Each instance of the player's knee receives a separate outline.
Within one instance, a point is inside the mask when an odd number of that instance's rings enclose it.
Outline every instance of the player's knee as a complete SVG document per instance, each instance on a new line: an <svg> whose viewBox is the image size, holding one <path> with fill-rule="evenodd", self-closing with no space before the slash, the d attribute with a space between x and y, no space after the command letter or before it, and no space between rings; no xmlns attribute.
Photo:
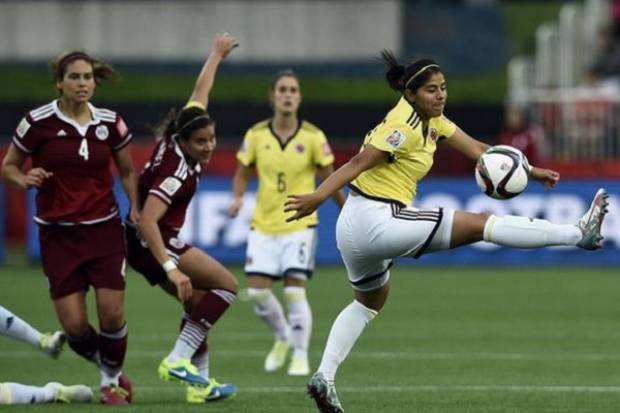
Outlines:
<svg viewBox="0 0 620 413"><path fill-rule="evenodd" d="M90 327L87 321L85 320L71 319L73 320L61 320L62 327L66 335L71 338L78 339L85 336L89 333Z"/></svg>
<svg viewBox="0 0 620 413"><path fill-rule="evenodd" d="M306 293L306 289L301 286L288 286L284 288L284 295L287 302L301 302L307 300Z"/></svg>
<svg viewBox="0 0 620 413"><path fill-rule="evenodd" d="M124 314L122 306L111 306L102 308L99 314L100 327L104 330L109 331L115 331L121 328L125 323Z"/></svg>
<svg viewBox="0 0 620 413"><path fill-rule="evenodd" d="M247 289L248 297L257 304L261 304L267 301L273 293L270 288L253 288L251 287Z"/></svg>

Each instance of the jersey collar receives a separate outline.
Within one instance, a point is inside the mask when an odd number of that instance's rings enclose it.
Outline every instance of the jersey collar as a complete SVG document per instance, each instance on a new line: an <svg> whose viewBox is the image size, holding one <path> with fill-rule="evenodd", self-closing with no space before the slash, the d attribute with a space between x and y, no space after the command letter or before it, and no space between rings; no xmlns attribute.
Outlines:
<svg viewBox="0 0 620 413"><path fill-rule="evenodd" d="M85 136L90 126L99 124L101 122L101 118L96 114L98 113L97 108L93 106L90 102L87 102L88 108L90 112L91 119L88 123L84 125L80 125L79 123L65 115L60 109L58 103L58 98L51 102L55 115L62 121L69 124L75 128L79 134L83 137Z"/></svg>
<svg viewBox="0 0 620 413"><path fill-rule="evenodd" d="M269 119L268 124L269 129L273 137L275 138L279 145L282 151L284 151L287 145L296 137L298 133L301 128L303 121L302 119L298 119L298 124L296 129L289 139L284 143L282 141L279 136L275 131L272 124L273 120L274 119Z"/></svg>

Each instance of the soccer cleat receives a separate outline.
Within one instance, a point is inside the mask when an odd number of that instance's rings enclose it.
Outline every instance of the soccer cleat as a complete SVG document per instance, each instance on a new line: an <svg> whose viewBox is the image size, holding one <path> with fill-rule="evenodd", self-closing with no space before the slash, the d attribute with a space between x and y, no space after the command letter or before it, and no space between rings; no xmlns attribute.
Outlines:
<svg viewBox="0 0 620 413"><path fill-rule="evenodd" d="M101 386L101 403L108 405L125 405L129 404L127 398L128 394L126 390L119 386L115 385L111 385L107 386Z"/></svg>
<svg viewBox="0 0 620 413"><path fill-rule="evenodd" d="M167 358L164 358L158 368L158 373L160 378L167 381L178 381L197 386L208 386L209 382L208 380L199 375L197 368L193 365L189 359L179 359L175 362L169 362Z"/></svg>
<svg viewBox="0 0 620 413"><path fill-rule="evenodd" d="M128 403L131 403L133 399L133 388L132 383L128 377L123 373L124 374L121 374L118 380L118 385L127 392L127 394L126 399Z"/></svg>
<svg viewBox="0 0 620 413"><path fill-rule="evenodd" d="M223 400L235 397L237 390L237 386L233 384L220 384L213 378L209 378L210 386L204 387L188 386L186 394L187 403L203 403Z"/></svg>
<svg viewBox="0 0 620 413"><path fill-rule="evenodd" d="M609 196L605 189L601 188L596 193L588 210L579 220L577 224L582 233L582 238L577 244L578 247L588 250L595 250L602 247L603 239L601 232L601 228L604 218L608 211L608 202L607 200Z"/></svg>
<svg viewBox="0 0 620 413"><path fill-rule="evenodd" d="M317 372L310 378L307 387L308 393L315 401L318 408L321 413L344 413L344 411L336 393L335 385L331 381L331 383L324 377L323 373Z"/></svg>
<svg viewBox="0 0 620 413"><path fill-rule="evenodd" d="M57 331L53 333L46 333L42 335L39 341L39 347L45 354L54 359L57 359L63 351L63 347L67 339L66 335L62 331Z"/></svg>
<svg viewBox="0 0 620 413"><path fill-rule="evenodd" d="M82 385L76 385L66 386L56 382L50 382L44 387L51 387L54 391L54 401L58 403L91 403L94 399L94 395L92 391L88 386Z"/></svg>
<svg viewBox="0 0 620 413"><path fill-rule="evenodd" d="M265 360L264 367L265 371L270 372L274 372L279 369L285 364L287 355L292 346L290 342L282 340L276 340L271 350L268 354Z"/></svg>
<svg viewBox="0 0 620 413"><path fill-rule="evenodd" d="M288 371L288 375L295 376L306 376L310 373L310 369L307 355L293 355L293 356L289 365Z"/></svg>

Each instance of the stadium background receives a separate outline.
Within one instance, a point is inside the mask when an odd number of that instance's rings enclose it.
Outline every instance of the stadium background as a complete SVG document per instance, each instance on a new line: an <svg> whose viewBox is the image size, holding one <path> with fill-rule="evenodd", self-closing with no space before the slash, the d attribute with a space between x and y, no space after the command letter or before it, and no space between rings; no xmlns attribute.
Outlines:
<svg viewBox="0 0 620 413"><path fill-rule="evenodd" d="M242 281L243 246L251 212L252 192L240 217L232 222L225 216L237 148L247 127L270 115L266 92L273 72L288 67L299 73L304 99L300 115L324 129L335 151L338 166L357 151L364 133L379 121L397 98L383 79L383 67L375 60L381 47L390 47L403 59L427 54L439 61L448 78L449 96L446 114L467 132L491 145L500 141L506 108L516 104L525 109L532 126L544 131L545 141L538 150L539 165L558 169L564 178L556 190L548 194L533 185L521 196L509 202L491 201L476 190L471 163L455 153L439 150L431 176L421 185L419 204L516 213L574 223L597 188L603 185L611 191L611 210L603 231L608 238L603 251L591 254L567 247L531 252L515 252L482 245L401 262L424 267L400 266L393 273L399 288L383 322L364 339L358 355L342 368L349 385L342 390L344 405L367 411L410 411L405 404L427 411L529 411L614 411L620 386L617 370L618 344L617 274L620 263L620 159L619 96L585 82L589 65L596 59L595 34L597 27L611 23L613 0L553 1L445 0L228 1L0 1L0 140L3 151L23 113L56 97L45 64L59 52L82 48L113 63L122 75L121 83L99 87L93 103L117 110L126 120L136 137L132 150L138 167L143 165L154 143L148 126L186 99L215 32L230 31L242 44L220 67L209 110L217 122L218 148L189 216L185 236L231 266ZM56 328L39 272L36 227L31 223L33 191L27 194L0 185L0 252L4 263L0 270L0 302L48 329ZM279 411L262 399L278 391L289 411L313 411L297 394L304 384L283 376L265 379L258 371L269 338L251 317L249 304L241 302L220 328L223 338L214 337L215 348L225 346L223 374L233 376L249 394L220 411ZM180 401L169 386L158 384L151 370L173 338L177 310L172 303L162 304L137 276L128 289L128 312L133 328L127 367L142 384L141 391L148 403ZM333 239L336 207L328 203L321 210L320 264L310 297L317 314L312 358L317 362L331 319L350 298ZM23 362L31 369L47 361L27 361L30 352L1 340L0 379L33 381L22 369ZM69 370L48 370L66 381L83 381L94 373L72 356L65 358ZM390 377L370 389L356 372ZM238 360L257 369L246 373ZM44 374L35 374L34 382L45 382Z"/></svg>

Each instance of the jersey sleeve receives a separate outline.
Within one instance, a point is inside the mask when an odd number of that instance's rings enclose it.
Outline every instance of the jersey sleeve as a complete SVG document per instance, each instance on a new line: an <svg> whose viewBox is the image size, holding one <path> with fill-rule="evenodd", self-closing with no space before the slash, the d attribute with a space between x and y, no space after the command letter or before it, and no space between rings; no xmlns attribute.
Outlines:
<svg viewBox="0 0 620 413"><path fill-rule="evenodd" d="M113 151L117 151L125 147L132 139L132 135L129 130L126 124L120 115L117 115L115 125L114 123L112 137L110 143L112 147Z"/></svg>
<svg viewBox="0 0 620 413"><path fill-rule="evenodd" d="M411 128L406 122L395 119L387 119L386 122L379 124L374 130L370 132L370 136L367 143L382 151L392 154L396 151L410 138Z"/></svg>
<svg viewBox="0 0 620 413"><path fill-rule="evenodd" d="M255 163L255 144L252 131L248 130L245 135L244 139L236 155L237 160L244 166L249 167Z"/></svg>
<svg viewBox="0 0 620 413"><path fill-rule="evenodd" d="M30 116L25 116L20 122L17 127L12 138L12 143L23 152L30 154L36 151L41 142L41 135L36 133L36 126Z"/></svg>
<svg viewBox="0 0 620 413"><path fill-rule="evenodd" d="M457 126L444 115L438 118L437 126L438 133L440 137L449 138L453 136L456 130Z"/></svg>
<svg viewBox="0 0 620 413"><path fill-rule="evenodd" d="M313 153L314 163L320 167L325 167L334 163L334 156L330 145L325 135L321 130L317 134L316 138L313 142Z"/></svg>
<svg viewBox="0 0 620 413"><path fill-rule="evenodd" d="M168 148L160 163L153 167L153 178L148 193L155 196L167 204L170 205L177 194L184 184L189 175L188 165Z"/></svg>

